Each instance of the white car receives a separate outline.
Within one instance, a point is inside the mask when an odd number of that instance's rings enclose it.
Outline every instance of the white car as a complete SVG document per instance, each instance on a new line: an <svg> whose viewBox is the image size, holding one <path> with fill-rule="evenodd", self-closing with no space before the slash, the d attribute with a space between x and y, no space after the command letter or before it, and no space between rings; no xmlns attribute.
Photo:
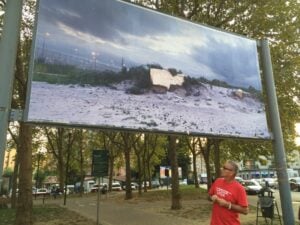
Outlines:
<svg viewBox="0 0 300 225"><path fill-rule="evenodd" d="M133 182L131 184L131 190L136 190L138 188L138 184ZM126 190L126 184L123 185L123 190Z"/></svg>
<svg viewBox="0 0 300 225"><path fill-rule="evenodd" d="M278 183L277 178L263 178L261 181L261 185L264 186L268 185L268 187L273 188L278 188Z"/></svg>
<svg viewBox="0 0 300 225"><path fill-rule="evenodd" d="M95 183L91 189L91 192L98 192L99 188L102 193L106 193L107 191L107 187L109 186L105 183L101 183L100 185L96 184Z"/></svg>
<svg viewBox="0 0 300 225"><path fill-rule="evenodd" d="M245 180L243 185L245 189L247 194L257 194L261 191L263 187L254 179L250 179L252 180Z"/></svg>
<svg viewBox="0 0 300 225"><path fill-rule="evenodd" d="M43 196L42 195L44 196L47 195L50 195L50 191L48 189L44 188L38 188L40 189L33 190L33 195Z"/></svg>
<svg viewBox="0 0 300 225"><path fill-rule="evenodd" d="M117 182L113 182L111 188L112 191L121 191L122 189L121 185L119 185L121 184Z"/></svg>

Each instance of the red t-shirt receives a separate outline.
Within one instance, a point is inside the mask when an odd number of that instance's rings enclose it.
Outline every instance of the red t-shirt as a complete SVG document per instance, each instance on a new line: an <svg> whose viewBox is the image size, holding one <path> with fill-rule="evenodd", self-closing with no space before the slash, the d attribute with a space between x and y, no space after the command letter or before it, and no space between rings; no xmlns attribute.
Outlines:
<svg viewBox="0 0 300 225"><path fill-rule="evenodd" d="M222 178L218 178L212 185L209 191L209 196L215 195L232 203L232 204L236 204L244 207L248 207L248 202L246 193L244 187L240 183L235 180L229 183ZM228 208L220 206L214 202L212 212L211 221L210 225L240 225L239 213L233 210L229 210Z"/></svg>

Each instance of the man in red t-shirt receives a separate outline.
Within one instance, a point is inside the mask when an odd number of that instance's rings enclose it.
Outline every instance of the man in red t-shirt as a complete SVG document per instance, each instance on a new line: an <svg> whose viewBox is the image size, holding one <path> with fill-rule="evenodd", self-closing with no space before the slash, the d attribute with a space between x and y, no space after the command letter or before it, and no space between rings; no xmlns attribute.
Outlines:
<svg viewBox="0 0 300 225"><path fill-rule="evenodd" d="M249 212L247 196L244 187L240 183L235 180L235 177L238 172L238 167L236 163L232 161L227 161L222 168L221 174L221 178L216 179L212 185L209 191L210 198L213 202L213 207L212 212L211 221L210 225L240 225L239 213L246 214Z"/></svg>

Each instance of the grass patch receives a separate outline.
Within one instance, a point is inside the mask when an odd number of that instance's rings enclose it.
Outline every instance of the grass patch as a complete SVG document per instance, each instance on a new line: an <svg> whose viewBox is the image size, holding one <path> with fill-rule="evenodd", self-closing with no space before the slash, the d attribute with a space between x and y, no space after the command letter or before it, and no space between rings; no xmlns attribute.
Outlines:
<svg viewBox="0 0 300 225"><path fill-rule="evenodd" d="M0 211L0 225L13 225L15 218L15 210L7 208L1 208Z"/></svg>
<svg viewBox="0 0 300 225"><path fill-rule="evenodd" d="M33 220L34 224L61 224L62 220L64 225L72 225L76 224L80 225L95 224L94 222L84 217L79 215L76 213L65 208L61 207L57 205L41 205L37 206L33 206ZM16 212L16 210L7 208L8 209L0 209L0 225L13 225L15 220Z"/></svg>

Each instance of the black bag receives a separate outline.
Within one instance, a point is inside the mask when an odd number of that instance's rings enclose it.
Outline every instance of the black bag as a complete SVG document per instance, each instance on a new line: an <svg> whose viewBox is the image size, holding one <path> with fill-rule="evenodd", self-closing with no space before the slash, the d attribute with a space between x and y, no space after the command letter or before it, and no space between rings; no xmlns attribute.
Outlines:
<svg viewBox="0 0 300 225"><path fill-rule="evenodd" d="M274 216L274 199L271 197L267 196L263 196L259 198L259 202L261 207L262 215L263 217L270 218L272 219Z"/></svg>

